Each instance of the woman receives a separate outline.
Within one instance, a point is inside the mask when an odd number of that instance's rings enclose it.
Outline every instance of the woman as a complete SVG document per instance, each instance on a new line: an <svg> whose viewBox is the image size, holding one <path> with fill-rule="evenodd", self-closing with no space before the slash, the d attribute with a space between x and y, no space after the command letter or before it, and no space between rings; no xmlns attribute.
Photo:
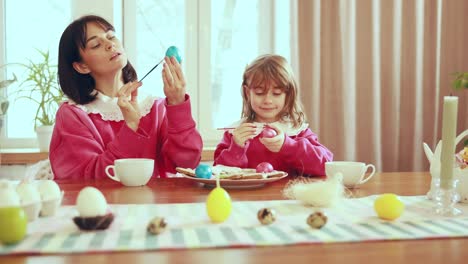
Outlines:
<svg viewBox="0 0 468 264"><path fill-rule="evenodd" d="M200 162L202 142L191 114L190 99L186 93L184 75L178 62L173 58L166 57L162 72L164 86L165 100L148 97L138 100L138 88L143 84L137 81L137 74L127 58L124 48L115 35L114 27L102 17L89 15L82 17L74 21L65 29L60 40L59 49L58 77L61 88L69 100L61 105L57 113L55 126L50 147L50 158L52 169L56 179L79 179L106 178L105 167L120 158L150 158L155 160L155 169L153 177L166 177L167 172L174 173L176 166L185 167L194 167Z"/></svg>

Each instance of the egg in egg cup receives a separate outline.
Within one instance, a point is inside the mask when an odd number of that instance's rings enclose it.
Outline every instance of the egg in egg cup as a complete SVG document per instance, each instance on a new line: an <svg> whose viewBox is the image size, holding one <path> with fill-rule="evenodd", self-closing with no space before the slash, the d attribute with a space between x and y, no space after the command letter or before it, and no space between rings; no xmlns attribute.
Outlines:
<svg viewBox="0 0 468 264"><path fill-rule="evenodd" d="M37 187L41 197L42 203L40 214L42 217L55 215L55 214L60 206L64 195L64 191L61 191L58 185L55 181L51 180L40 180Z"/></svg>
<svg viewBox="0 0 468 264"><path fill-rule="evenodd" d="M108 210L108 206L105 198L103 194L97 189L93 187L85 187L79 192L76 203L76 207L80 215L73 218L74 223L78 226L80 230L88 231L97 230L105 230L110 226L114 219L114 214Z"/></svg>

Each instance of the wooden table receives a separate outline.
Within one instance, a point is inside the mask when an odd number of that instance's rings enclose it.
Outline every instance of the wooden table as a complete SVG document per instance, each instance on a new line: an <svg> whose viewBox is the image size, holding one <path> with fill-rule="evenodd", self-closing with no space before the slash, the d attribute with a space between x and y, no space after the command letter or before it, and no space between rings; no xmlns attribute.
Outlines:
<svg viewBox="0 0 468 264"><path fill-rule="evenodd" d="M299 262L318 263L420 263L465 263L468 258L468 239L464 238L451 239L411 240L354 243L341 243L288 246L210 249L175 250L163 251L141 251L131 252L30 256L6 256L0 257L0 263L102 263L214 263L295 263ZM181 178L171 179L153 179L146 187L127 188L109 180L77 183L60 183L61 188L65 191L64 204L71 205L75 202L78 192L86 185L91 185L101 189L109 203L165 203L204 202L210 190L199 185L189 180ZM430 183L430 177L428 173L409 173L384 173L378 174L370 181L358 189L352 191L354 196L363 196L391 192L401 195L423 195L428 191ZM244 200L273 200L284 199L281 194L282 189L288 180L284 179L261 188L248 190L229 190L232 199L237 201Z"/></svg>

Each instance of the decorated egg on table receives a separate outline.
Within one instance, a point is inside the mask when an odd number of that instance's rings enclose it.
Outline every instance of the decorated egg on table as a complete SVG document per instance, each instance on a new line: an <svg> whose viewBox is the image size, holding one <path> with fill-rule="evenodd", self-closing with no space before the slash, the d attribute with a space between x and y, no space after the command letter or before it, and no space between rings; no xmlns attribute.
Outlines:
<svg viewBox="0 0 468 264"><path fill-rule="evenodd" d="M261 162L263 163L258 164L256 168L256 172L259 173L268 173L273 171L274 169L272 165L270 163L266 162Z"/></svg>
<svg viewBox="0 0 468 264"><path fill-rule="evenodd" d="M400 200L398 196L392 193L386 193L379 196L374 202L374 209L377 214L379 218L386 220L392 220L396 219L401 216L404 210L404 203Z"/></svg>
<svg viewBox="0 0 468 264"><path fill-rule="evenodd" d="M0 244L13 244L18 242L22 240L26 236L27 232L27 216L22 207L16 206L10 206L8 207L0 207Z"/></svg>
<svg viewBox="0 0 468 264"><path fill-rule="evenodd" d="M195 172L195 174L197 178L210 179L212 175L212 170L211 166L210 166L206 164L200 164L196 167Z"/></svg>
<svg viewBox="0 0 468 264"><path fill-rule="evenodd" d="M272 138L276 136L277 134L276 130L275 130L272 128L268 126L265 126L263 130L262 129L261 137L268 138Z"/></svg>
<svg viewBox="0 0 468 264"><path fill-rule="evenodd" d="M217 185L209 194L206 201L206 207L207 213L211 221L215 223L220 223L225 221L230 216L232 209L232 204L231 199L228 193L225 189L221 188L219 184L219 178L217 178Z"/></svg>
<svg viewBox="0 0 468 264"><path fill-rule="evenodd" d="M20 204L20 198L10 181L4 180L0 180L0 243L9 244L16 243L20 241L26 236L27 230L27 216L24 211Z"/></svg>
<svg viewBox="0 0 468 264"><path fill-rule="evenodd" d="M179 49L175 46L171 46L167 49L166 54L166 56L169 57L175 57L180 64L182 60L180 54Z"/></svg>

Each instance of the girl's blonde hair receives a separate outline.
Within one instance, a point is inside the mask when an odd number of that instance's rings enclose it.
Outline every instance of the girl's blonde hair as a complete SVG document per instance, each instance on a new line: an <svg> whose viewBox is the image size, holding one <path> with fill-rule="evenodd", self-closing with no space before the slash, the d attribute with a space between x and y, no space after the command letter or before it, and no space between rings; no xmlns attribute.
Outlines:
<svg viewBox="0 0 468 264"><path fill-rule="evenodd" d="M291 67L283 56L267 54L258 57L246 68L243 75L242 90L243 104L242 117L245 117L247 122L254 122L256 114L251 107L250 101L247 95L247 91L245 87L257 87L266 82L273 81L277 85L282 88L286 95L284 108L280 114L283 120L289 118L294 127L298 127L305 122L305 113L304 115L302 104L299 99L299 90Z"/></svg>

